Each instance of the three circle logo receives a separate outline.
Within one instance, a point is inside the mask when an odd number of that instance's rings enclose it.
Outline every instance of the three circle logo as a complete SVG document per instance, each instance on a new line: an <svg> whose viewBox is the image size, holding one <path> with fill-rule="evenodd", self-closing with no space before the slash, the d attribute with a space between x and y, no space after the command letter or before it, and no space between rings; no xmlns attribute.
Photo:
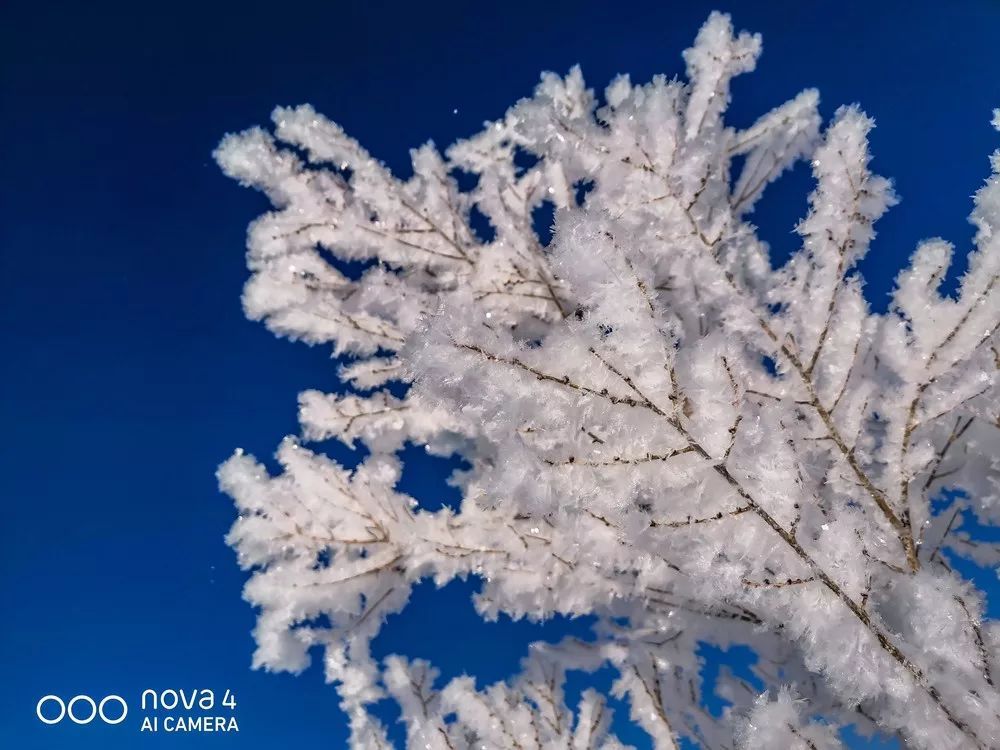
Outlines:
<svg viewBox="0 0 1000 750"><path fill-rule="evenodd" d="M88 724L98 717L105 723L113 725L121 723L127 717L128 707L126 702L120 695L106 695L99 703L89 696L85 695L78 695L70 699L67 705L61 697L54 695L46 695L41 698L36 705L36 714L39 720L48 725L57 724L67 717L76 724ZM110 718L106 712L106 707L109 702L117 702L120 707L120 714L115 718ZM48 704L54 704L58 712L53 716L53 709L49 708L43 709ZM111 712L113 716L115 710L113 706Z"/></svg>

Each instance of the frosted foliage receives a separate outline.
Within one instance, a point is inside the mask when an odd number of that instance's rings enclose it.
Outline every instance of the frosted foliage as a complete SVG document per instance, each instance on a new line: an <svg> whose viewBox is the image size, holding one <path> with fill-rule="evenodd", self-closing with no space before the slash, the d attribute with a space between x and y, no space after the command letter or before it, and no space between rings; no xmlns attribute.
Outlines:
<svg viewBox="0 0 1000 750"><path fill-rule="evenodd" d="M240 510L228 539L251 576L244 595L258 610L256 667L300 672L317 645L349 719L354 748L387 747L386 731L370 707L387 696L399 703L410 748L619 748L612 728L631 719L662 749L678 748L684 737L704 748L835 748L841 726L901 735L914 749L1000 748L1000 629L984 617L983 595L949 564L955 554L997 567L999 547L974 529L1000 523L998 324L1000 317L1000 178L995 171L974 198L975 247L954 295L939 292L953 249L941 239L923 243L898 278L888 312L873 314L863 295L857 263L869 250L876 220L896 201L890 182L870 171L866 137L874 122L855 107L844 107L821 128L815 91L805 91L743 130L725 125L730 80L756 66L760 37L734 32L728 16L713 13L686 54L687 82L658 77L640 86L621 75L598 100L575 68L565 78L546 73L532 96L442 154L431 143L412 151L413 176L400 181L337 126L307 106L274 111L274 128L226 136L215 155L226 174L269 195L275 207L250 227L246 312L283 336L331 345L341 360L341 390L300 396L302 435L282 442L277 477L240 451L222 466L219 479ZM442 584L469 575L482 580L474 605L484 618L595 615L594 640L535 645L511 680L485 687L463 677L445 683L425 661L372 660L369 644L422 578ZM769 183L800 159L810 162L815 182L797 253L775 270L752 222L752 208ZM451 481L461 492L461 506L430 511L397 488L407 443L469 462ZM697 642L750 645L760 658L752 668L764 691L728 675L714 689L731 704L720 717L707 712ZM615 669L614 697L587 691L576 705L566 705L566 671ZM362 464L348 470L307 445L331 439L367 448ZM555 238L545 245L533 227L534 212L546 202L555 206ZM617 725L610 722L609 697L624 700ZM458 172L476 178L472 189L459 188Z"/></svg>

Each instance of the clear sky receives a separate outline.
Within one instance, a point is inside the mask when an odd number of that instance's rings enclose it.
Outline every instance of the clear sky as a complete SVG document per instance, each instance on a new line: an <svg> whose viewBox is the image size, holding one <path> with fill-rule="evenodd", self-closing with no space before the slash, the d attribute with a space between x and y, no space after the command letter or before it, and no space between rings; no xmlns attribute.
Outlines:
<svg viewBox="0 0 1000 750"><path fill-rule="evenodd" d="M407 171L407 149L430 138L443 147L530 92L540 71L580 64L590 85L600 89L619 71L643 82L655 73L682 74L681 54L711 9L730 11L737 26L764 34L764 53L757 72L737 79L732 117L741 125L807 86L818 86L827 118L839 105L859 101L879 125L872 137L875 169L894 179L903 202L885 217L865 268L872 303L881 308L895 272L919 239L938 234L968 248L970 197L988 173L987 156L1000 142L987 123L1000 100L1000 1L937 2L502 2L85 2L5 0L0 7L0 358L2 438L0 468L0 746L20 749L188 747L341 747L346 733L334 694L315 668L298 678L250 672L252 610L239 598L243 578L222 538L234 515L215 485L214 468L238 446L265 458L295 426L297 391L335 387L335 369L327 351L277 340L240 313L245 226L267 203L222 177L209 155L223 133L266 122L273 105L311 102L397 171ZM407 613L390 622L376 646L380 655L400 650L438 662L449 676L465 669L487 681L506 676L531 639L583 628L582 623L477 625L465 584L439 592L423 586ZM144 688L231 689L238 699L239 735L140 735L131 715L121 726L42 726L33 714L40 696L119 693L133 702ZM772 190L755 217L780 256L794 247L793 223L805 211L809 174L800 168ZM442 467L427 463L406 478L415 493L427 495L441 485ZM990 610L996 617L1000 592L992 576Z"/></svg>

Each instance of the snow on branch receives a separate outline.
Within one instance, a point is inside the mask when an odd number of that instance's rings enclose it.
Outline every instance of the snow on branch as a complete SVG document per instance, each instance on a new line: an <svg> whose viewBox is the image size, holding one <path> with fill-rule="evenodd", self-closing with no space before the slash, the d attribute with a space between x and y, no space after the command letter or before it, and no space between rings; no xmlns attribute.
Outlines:
<svg viewBox="0 0 1000 750"><path fill-rule="evenodd" d="M215 155L226 174L267 194L275 207L250 227L245 311L282 336L333 345L344 389L300 394L301 436L281 443L278 476L240 452L220 467L219 480L240 511L228 538L250 576L244 595L258 610L256 667L299 672L318 645L359 749L390 746L371 705L387 696L399 703L410 748L620 748L606 697L591 690L570 706L563 687L568 670L615 669L614 693L657 748L674 750L684 738L705 748L837 748L842 725L900 735L913 747L937 750L1000 747L1000 626L984 617L984 596L951 565L955 555L996 567L1000 548L975 529L1000 524L1000 151L972 212L977 239L955 296L939 291L954 251L943 239L925 241L899 275L889 312L874 314L863 296L857 261L874 251L875 223L896 200L890 182L870 170L867 136L874 122L856 107L842 107L822 130L815 91L805 91L741 131L724 124L732 77L753 70L762 42L715 13L685 55L689 81L614 79L600 101L579 72L544 74L534 94L442 154L429 143L412 151L413 177L401 181L335 124L307 106L274 111L274 128L226 136ZM482 688L466 676L443 683L431 664L398 656L376 664L368 648L388 615L405 607L416 581L479 577L475 606L483 618L595 615L594 640L534 646L515 678ZM816 185L798 230L802 248L776 269L748 216L768 185L801 158L811 163ZM468 466L451 477L462 502L432 511L398 489L405 444L464 458ZM729 675L715 687L731 704L720 717L707 711L697 643L751 645L755 686ZM307 446L331 438L366 451L361 465L349 470ZM555 236L549 244L533 229L533 213L546 202L555 206ZM476 178L471 190L458 187L457 170Z"/></svg>

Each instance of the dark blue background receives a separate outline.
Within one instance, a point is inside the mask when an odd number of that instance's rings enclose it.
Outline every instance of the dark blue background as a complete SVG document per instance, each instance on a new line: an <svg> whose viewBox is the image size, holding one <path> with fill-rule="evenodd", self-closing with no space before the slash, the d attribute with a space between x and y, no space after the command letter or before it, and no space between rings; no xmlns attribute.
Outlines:
<svg viewBox="0 0 1000 750"><path fill-rule="evenodd" d="M268 457L284 434L295 432L296 392L335 385L328 351L280 341L240 314L245 225L267 206L262 198L224 179L209 157L222 133L266 122L273 105L312 102L401 174L407 172L407 149L431 138L444 147L530 92L543 68L563 72L579 61L590 85L600 90L619 71L645 82L653 73L682 74L681 54L715 3L468 3L67 3L6 1L0 11L0 301L3 379L0 493L0 746L15 748L247 747L342 746L346 731L333 694L315 668L299 678L250 672L252 612L239 598L243 578L222 538L233 517L230 502L215 489L214 469L237 446ZM738 27L763 33L765 51L757 72L737 80L732 118L741 125L807 86L819 86L826 117L840 104L859 101L879 123L872 137L876 169L893 178L904 201L881 222L872 257L866 263L869 297L881 308L895 272L920 238L940 234L968 248L970 197L988 173L986 157L1000 142L988 125L992 106L1000 106L999 3L963 2L726 3ZM453 674L465 668L490 681L506 675L540 628L522 623L479 626L467 598L469 585L440 592L423 587L410 610L391 623L376 649L429 657ZM44 693L136 696L142 688L231 688L238 696L239 736L137 735L137 708L122 727L41 726L34 717L34 702ZM800 168L772 190L756 217L780 255L794 246L793 223L805 211L809 174ZM441 482L432 466L412 479L419 490ZM543 631L556 638L565 625Z"/></svg>

